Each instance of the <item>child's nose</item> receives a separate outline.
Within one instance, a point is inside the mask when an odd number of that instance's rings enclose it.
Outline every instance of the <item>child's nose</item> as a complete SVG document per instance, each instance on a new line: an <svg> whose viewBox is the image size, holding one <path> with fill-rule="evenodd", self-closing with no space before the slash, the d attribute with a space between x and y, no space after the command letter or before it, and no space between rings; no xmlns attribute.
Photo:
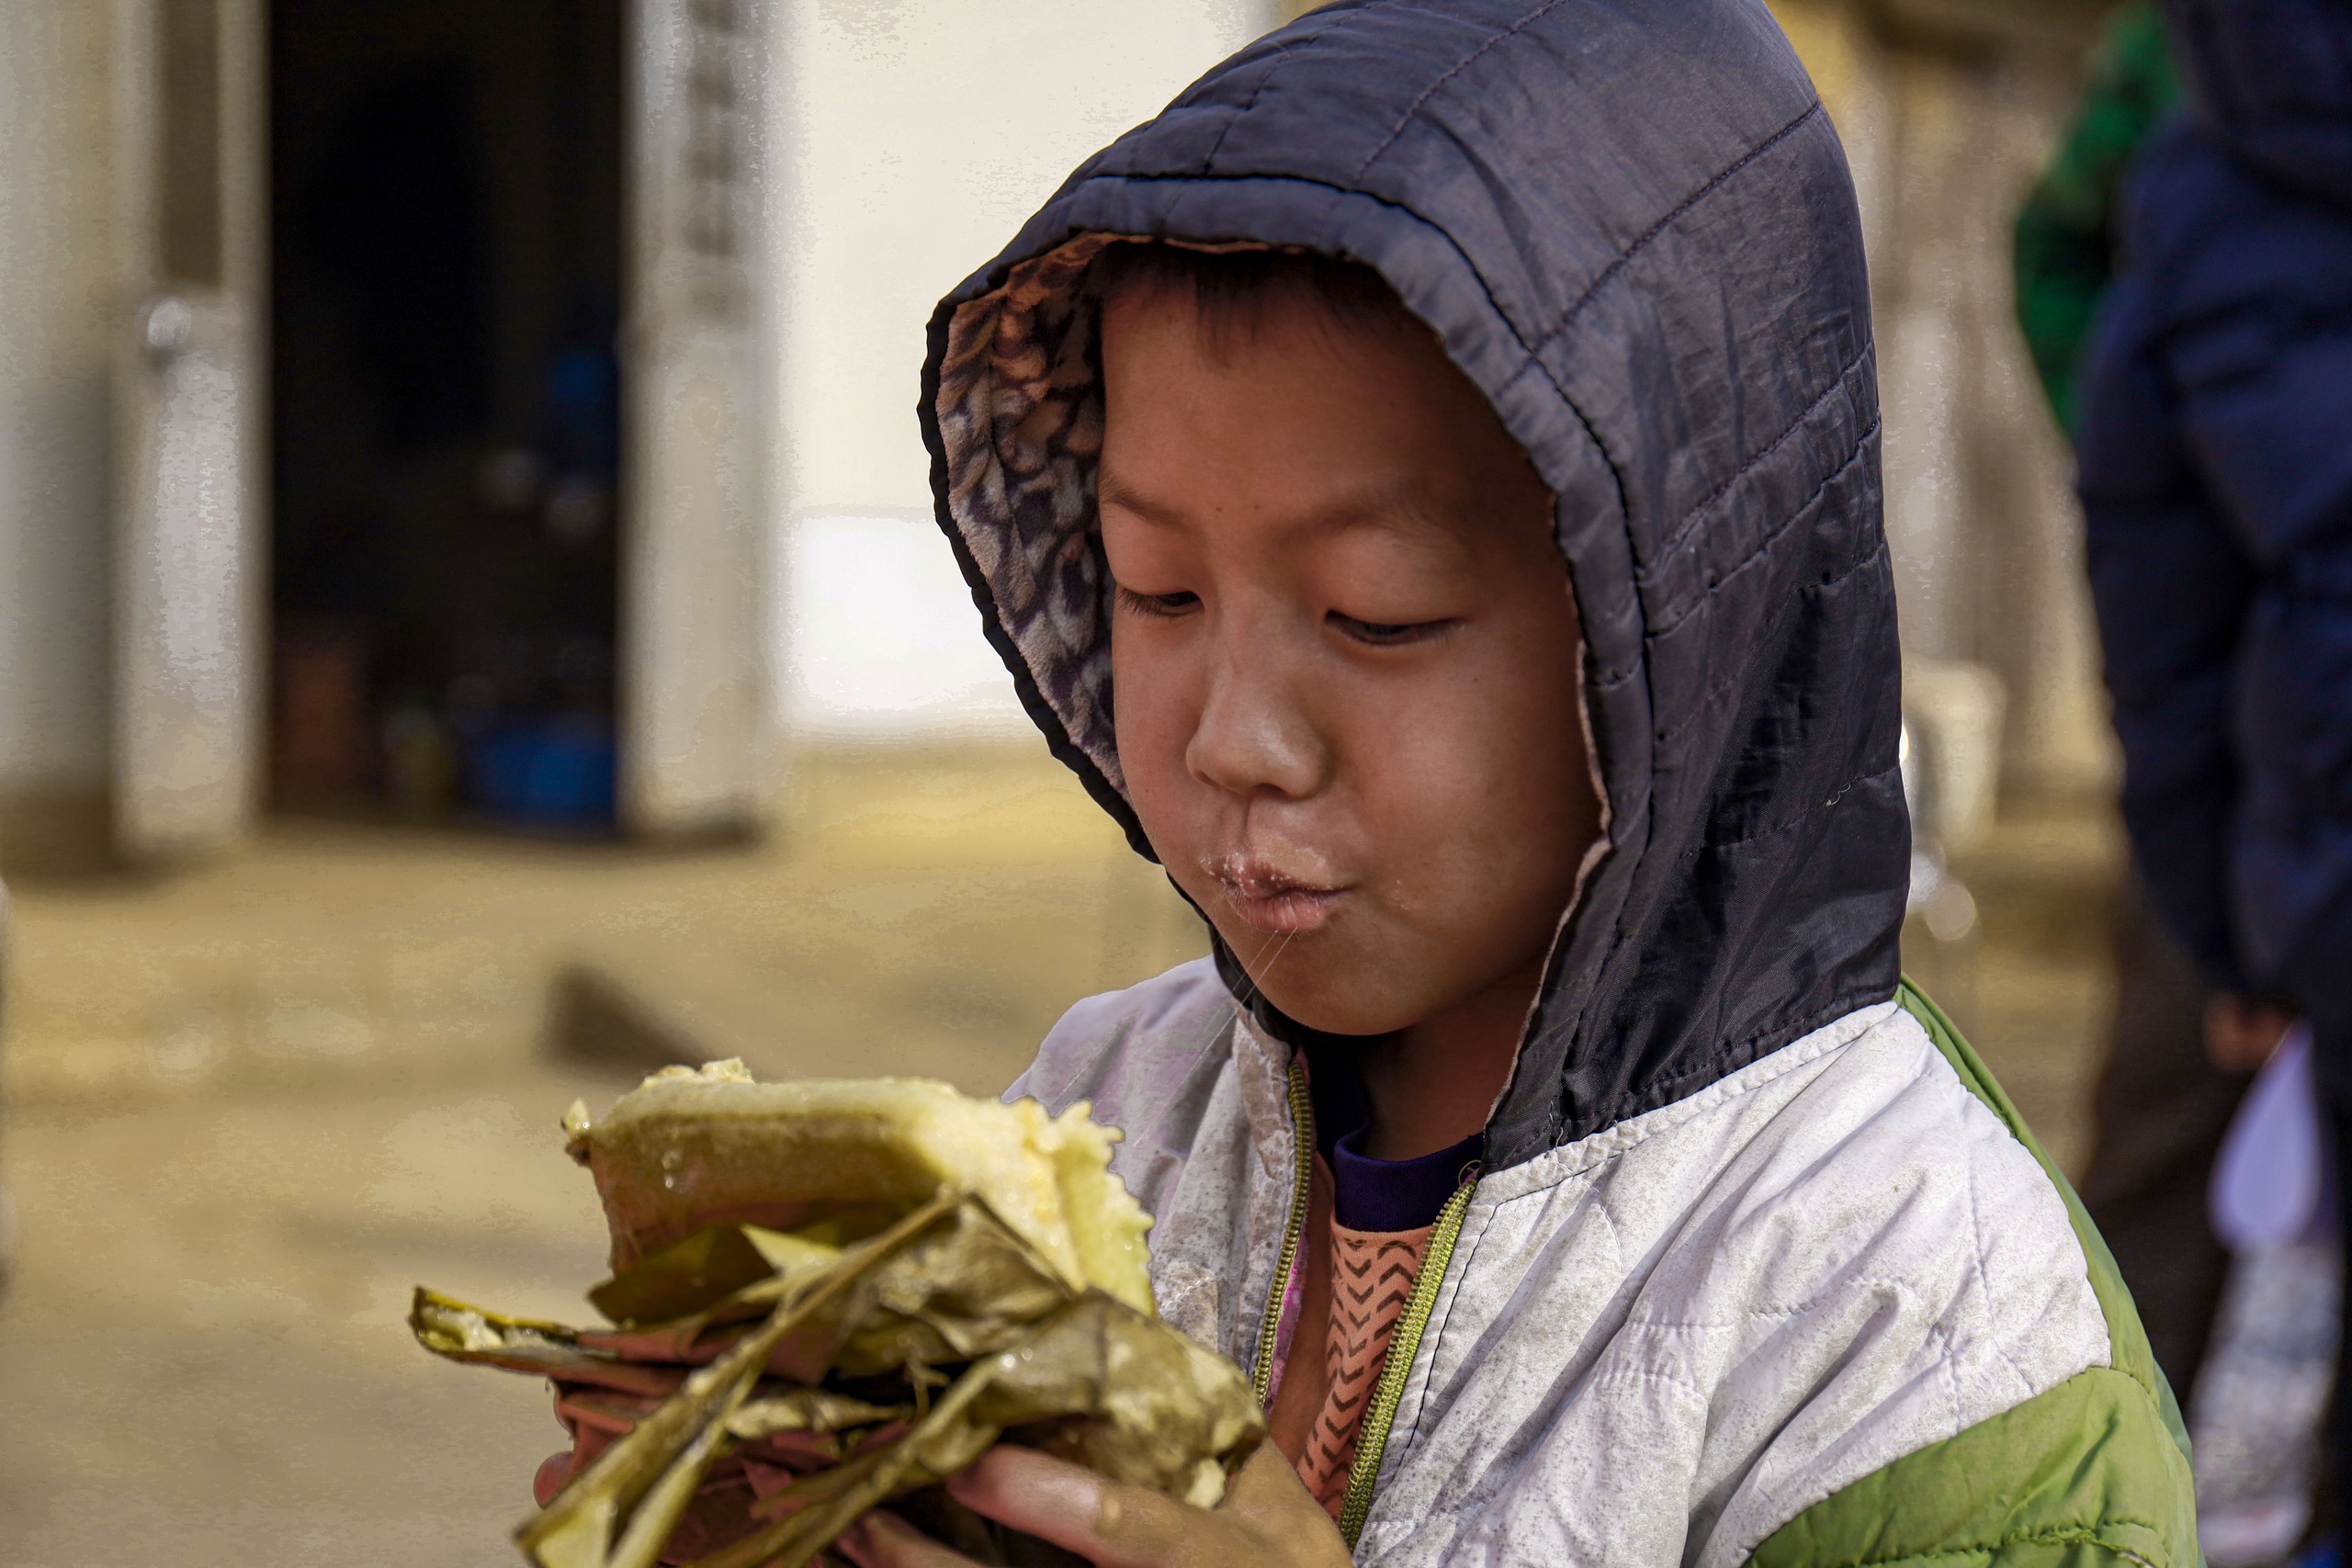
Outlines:
<svg viewBox="0 0 2352 1568"><path fill-rule="evenodd" d="M1248 797L1268 790L1286 798L1304 799L1319 793L1329 778L1331 751L1317 726L1294 698L1294 686L1278 654L1244 649L1229 653L1212 681L1186 754L1187 768L1195 779L1227 793Z"/></svg>

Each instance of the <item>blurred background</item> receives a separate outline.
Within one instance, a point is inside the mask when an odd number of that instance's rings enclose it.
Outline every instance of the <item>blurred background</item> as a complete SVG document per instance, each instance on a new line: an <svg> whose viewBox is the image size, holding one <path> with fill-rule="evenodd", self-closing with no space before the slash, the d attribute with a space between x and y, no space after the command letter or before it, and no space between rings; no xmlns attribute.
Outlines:
<svg viewBox="0 0 2352 1568"><path fill-rule="evenodd" d="M28 0L0 7L0 871L9 886L0 1163L11 1280L0 1305L0 1564L499 1562L558 1426L532 1386L430 1361L401 1325L413 1282L520 1311L571 1317L601 1266L603 1230L586 1179L560 1157L555 1119L576 1093L599 1105L660 1061L743 1055L762 1074L921 1072L994 1093L1068 1003L1204 951L1198 924L1044 752L989 649L933 523L912 409L928 311L1084 157L1295 6L1274 0ZM1781 0L1774 8L1823 91L1850 155L1872 261L1919 858L1905 959L1973 1038L2058 1158L2079 1170L2113 993L2111 910L2125 863L2067 455L2015 323L2010 224L2072 112L2108 8L2098 0Z"/></svg>

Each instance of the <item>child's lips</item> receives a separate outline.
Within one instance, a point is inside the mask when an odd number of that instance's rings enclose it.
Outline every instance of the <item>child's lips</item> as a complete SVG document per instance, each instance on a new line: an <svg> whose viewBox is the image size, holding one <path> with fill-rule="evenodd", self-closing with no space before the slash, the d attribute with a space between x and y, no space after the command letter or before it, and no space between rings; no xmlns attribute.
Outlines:
<svg viewBox="0 0 2352 1568"><path fill-rule="evenodd" d="M1308 933L1329 922L1348 889L1312 884L1263 863L1228 860L1211 868L1230 908L1252 927L1270 934L1289 936Z"/></svg>
<svg viewBox="0 0 2352 1568"><path fill-rule="evenodd" d="M1313 931L1327 922L1344 896L1344 890L1295 888L1271 895L1250 896L1227 888L1228 902L1248 924L1270 934L1296 935Z"/></svg>

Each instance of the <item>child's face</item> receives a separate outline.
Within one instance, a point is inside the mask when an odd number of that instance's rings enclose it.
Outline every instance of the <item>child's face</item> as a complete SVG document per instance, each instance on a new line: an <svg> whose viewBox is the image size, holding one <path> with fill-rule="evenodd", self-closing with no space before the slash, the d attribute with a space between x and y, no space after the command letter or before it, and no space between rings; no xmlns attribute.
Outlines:
<svg viewBox="0 0 2352 1568"><path fill-rule="evenodd" d="M1417 326L1383 331L1335 323L1305 294L1276 293L1255 329L1210 344L1184 291L1128 288L1105 303L1102 343L1107 422L1099 487L1102 537L1118 592L1112 638L1118 751L1133 803L1157 852L1276 1007L1311 1028L1345 1034L1387 1034L1515 990L1525 1006L1598 825L1579 716L1577 626L1545 487L1484 400Z"/></svg>

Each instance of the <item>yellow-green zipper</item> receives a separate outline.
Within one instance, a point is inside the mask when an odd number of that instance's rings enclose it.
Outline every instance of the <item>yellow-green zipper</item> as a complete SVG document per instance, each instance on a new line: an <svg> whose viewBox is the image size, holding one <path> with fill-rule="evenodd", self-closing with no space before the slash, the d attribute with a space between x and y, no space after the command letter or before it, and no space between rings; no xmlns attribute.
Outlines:
<svg viewBox="0 0 2352 1568"><path fill-rule="evenodd" d="M1309 1205L1315 1153L1312 1131L1312 1107L1305 1067L1295 1058L1287 1069L1287 1101L1296 1154L1294 1194L1272 1288L1261 1325L1252 1386L1262 1408L1268 1403L1281 1316L1297 1259L1299 1244Z"/></svg>
<svg viewBox="0 0 2352 1568"><path fill-rule="evenodd" d="M1386 1348L1372 1404L1363 1416L1339 1522L1344 1540L1352 1552L1363 1526L1393 1422L1464 1219L1476 1178L1475 1172L1467 1176L1438 1214L1408 1303Z"/></svg>
<svg viewBox="0 0 2352 1568"><path fill-rule="evenodd" d="M1474 1166L1437 1216L1408 1303L1385 1351L1372 1405L1364 1414L1339 1523L1345 1541L1352 1552L1365 1519L1395 1416L1462 1226L1476 1179ZM1296 1153L1293 1201L1261 1330L1253 1385L1261 1407L1269 1399L1281 1317L1297 1261L1300 1243L1309 1207L1315 1153L1311 1099L1304 1066L1294 1059L1287 1071L1287 1101Z"/></svg>

